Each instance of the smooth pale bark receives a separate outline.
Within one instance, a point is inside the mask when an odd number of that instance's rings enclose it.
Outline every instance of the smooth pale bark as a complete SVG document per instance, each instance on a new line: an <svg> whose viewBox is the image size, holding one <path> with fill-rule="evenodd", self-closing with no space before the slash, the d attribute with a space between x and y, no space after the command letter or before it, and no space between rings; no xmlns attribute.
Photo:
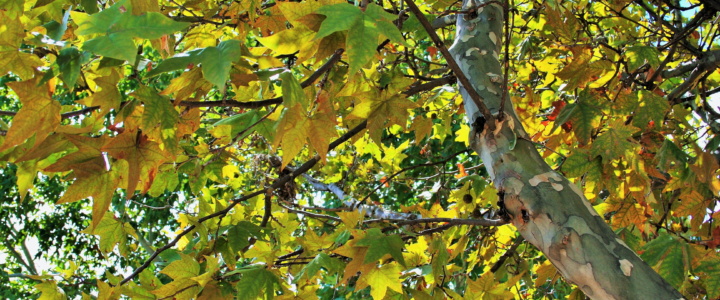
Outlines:
<svg viewBox="0 0 720 300"><path fill-rule="evenodd" d="M592 207L577 186L549 167L538 153L518 119L507 96L504 108L506 114L502 121L496 122L496 129L491 132L486 126L471 133L472 147L481 157L496 187L503 196L502 201L512 221L524 238L537 247L548 257L566 280L579 286L586 295L594 299L674 299L683 298L681 294L665 281L620 240L603 219ZM499 58L502 42L503 10L497 1L482 2L475 0L465 0L464 11L476 11L458 16L456 40L449 50L493 114L497 115L502 97L503 73ZM471 126L482 117L462 86L460 89Z"/></svg>

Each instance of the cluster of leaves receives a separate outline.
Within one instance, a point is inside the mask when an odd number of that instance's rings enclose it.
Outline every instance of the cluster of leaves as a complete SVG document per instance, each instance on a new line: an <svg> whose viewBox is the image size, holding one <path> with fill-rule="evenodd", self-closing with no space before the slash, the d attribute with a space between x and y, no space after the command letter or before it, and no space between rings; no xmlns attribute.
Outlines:
<svg viewBox="0 0 720 300"><path fill-rule="evenodd" d="M79 297L160 299L353 298L499 298L583 297L579 291L563 281L542 254L520 239L511 227L470 226L451 221L491 217L498 197L478 159L467 151L469 127L464 124L462 102L452 84L455 80L416 16L407 14L403 1L357 1L328 0L292 2L249 0L238 1L128 0L102 2L63 0L14 0L1 3L0 50L0 152L2 188L0 232L8 237L0 247L0 285L5 297L26 297L39 292L43 298ZM719 9L710 4L691 2L654 7L642 1L511 1L508 51L510 92L520 118L547 161L584 187L587 197L634 250L688 297L720 297L719 215L716 210L720 188L717 147L720 142L719 114L707 101L720 87L718 24L711 22ZM416 1L428 18L447 17L462 10L455 0ZM438 29L447 45L455 39L454 30Z"/></svg>

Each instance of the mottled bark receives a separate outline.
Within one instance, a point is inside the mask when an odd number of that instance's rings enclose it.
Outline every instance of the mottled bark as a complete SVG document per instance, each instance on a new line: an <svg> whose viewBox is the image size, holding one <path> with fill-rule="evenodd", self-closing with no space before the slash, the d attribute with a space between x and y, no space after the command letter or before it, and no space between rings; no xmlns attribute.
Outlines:
<svg viewBox="0 0 720 300"><path fill-rule="evenodd" d="M489 130L477 108L468 96L464 88L460 88L464 100L469 122L478 128L471 133L472 147L481 157L495 185L503 196L502 201L512 221L524 238L540 249L551 261L566 280L579 286L585 294L594 299L673 299L682 298L681 294L665 281L618 238L604 220L594 210L577 186L549 167L529 140L507 96L503 97L502 67L499 58L502 44L503 8L495 1L465 0L464 10L470 12L458 17L456 39L450 50L455 59L480 95L491 112L497 117L503 98L507 101L504 107L505 117L496 122L496 130Z"/></svg>

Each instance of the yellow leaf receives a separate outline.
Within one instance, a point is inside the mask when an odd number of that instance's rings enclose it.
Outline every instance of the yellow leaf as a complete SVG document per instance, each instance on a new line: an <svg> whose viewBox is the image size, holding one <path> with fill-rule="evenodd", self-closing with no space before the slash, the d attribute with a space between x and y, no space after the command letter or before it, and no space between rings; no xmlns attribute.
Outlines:
<svg viewBox="0 0 720 300"><path fill-rule="evenodd" d="M282 154L282 168L284 168L294 157L298 155L305 145L307 140L309 130L311 126L310 122L305 113L301 105L297 104L292 107L285 109L277 126L278 126L277 134L275 138L275 145L282 144L283 153Z"/></svg>
<svg viewBox="0 0 720 300"><path fill-rule="evenodd" d="M337 132L335 128L337 124L334 111L327 92L321 91L317 98L318 106L316 111L310 119L309 131L308 135L309 141L313 148L317 151L319 156L324 160L326 156L330 142L337 137Z"/></svg>
<svg viewBox="0 0 720 300"><path fill-rule="evenodd" d="M16 48L4 49L0 50L0 74L6 74L7 72L11 72L26 80L32 78L36 68L43 65L42 61L37 56L27 53L18 51L17 47ZM42 79L42 76L38 77Z"/></svg>
<svg viewBox="0 0 720 300"><path fill-rule="evenodd" d="M116 287L112 287L107 283L103 281L98 281L97 283L99 292L97 298L99 300L119 299L119 292L118 294L115 288Z"/></svg>
<svg viewBox="0 0 720 300"><path fill-rule="evenodd" d="M338 212L337 214L340 218L347 228L354 228L357 224L363 220L364 220L365 214L363 210L352 210L354 211L346 212Z"/></svg>
<svg viewBox="0 0 720 300"><path fill-rule="evenodd" d="M421 116L417 116L413 119L410 131L414 132L415 138L416 143L418 143L428 136L432 133L433 123L432 119L430 119L423 115L419 115Z"/></svg>
<svg viewBox="0 0 720 300"><path fill-rule="evenodd" d="M473 293L479 296L486 292L489 292L496 284L495 280L494 273L490 272L485 272L483 275L476 279L468 282L468 290Z"/></svg>
<svg viewBox="0 0 720 300"><path fill-rule="evenodd" d="M0 148L0 152L23 143L27 139L35 134L35 145L41 143L51 133L55 131L61 120L60 112L61 106L58 102L52 99L48 95L48 90L37 87L42 77L38 77L34 79L20 82L11 82L7 83L19 97L22 107L14 117L11 125ZM0 53L0 58L4 55Z"/></svg>
<svg viewBox="0 0 720 300"><path fill-rule="evenodd" d="M534 283L534 285L536 288L541 286L549 280L552 282L554 282L557 276L558 272L556 268L551 264L549 260L546 260L543 264L539 265L534 272L538 276Z"/></svg>
<svg viewBox="0 0 720 300"><path fill-rule="evenodd" d="M124 247L127 242L127 234L137 236L134 230L130 224L120 222L111 214L104 214L99 222L95 227L91 226L82 231L83 233L96 235L100 237L99 248L104 253L108 253L114 250L113 249L117 243Z"/></svg>
<svg viewBox="0 0 720 300"><path fill-rule="evenodd" d="M168 159L169 153L160 149L158 143L147 139L147 136L136 129L134 130L127 130L112 139L101 149L116 159L122 159L128 162L127 191L126 193L129 200L133 196L138 184L142 183L142 193L146 192L151 186L160 165Z"/></svg>
<svg viewBox="0 0 720 300"><path fill-rule="evenodd" d="M38 299L39 300L62 300L67 299L65 292L59 287L55 281L44 281L33 286L42 293Z"/></svg>
<svg viewBox="0 0 720 300"><path fill-rule="evenodd" d="M329 247L333 244L333 240L328 235L320 236L317 235L314 230L308 229L302 239L299 240L301 244L306 251L314 251L325 248Z"/></svg>
<svg viewBox="0 0 720 300"><path fill-rule="evenodd" d="M200 288L197 283L193 280L189 278L184 278L175 280L155 290L150 292L155 295L160 299L168 297L172 297L172 299L193 299L198 292L200 292Z"/></svg>
<svg viewBox="0 0 720 300"><path fill-rule="evenodd" d="M175 280L188 278L192 278L198 276L200 271L200 266L198 262L191 256L185 254L179 253L181 258L172 262L160 272L169 276Z"/></svg>
<svg viewBox="0 0 720 300"><path fill-rule="evenodd" d="M218 258L211 256L204 256L206 261L205 271L207 272L197 276L190 278L197 282L200 286L204 288L209 282L213 281L214 274L218 271L219 267Z"/></svg>
<svg viewBox="0 0 720 300"><path fill-rule="evenodd" d="M366 273L375 268L376 265L375 262L366 264L363 263L368 247L354 247L356 240L351 240L344 245L339 248L332 251L332 252L353 259L346 265L343 277L340 283L347 283L348 280L359 272Z"/></svg>
<svg viewBox="0 0 720 300"><path fill-rule="evenodd" d="M384 299L388 288L402 294L402 286L400 277L401 271L398 264L396 262L392 262L384 265L380 268L373 268L366 273L361 275L357 282L356 289L361 289L370 286L371 288L371 294L374 299Z"/></svg>
<svg viewBox="0 0 720 300"><path fill-rule="evenodd" d="M315 32L302 25L282 31L267 37L257 38L264 46L273 50L276 55L299 53L297 62L301 62L314 54L317 47L317 43L312 42Z"/></svg>
<svg viewBox="0 0 720 300"><path fill-rule="evenodd" d="M417 104L407 99L404 95L398 94L390 94L390 91L384 91L376 98L363 98L361 103L356 106L348 117L348 119L368 119L368 124L367 126L369 135L377 144L381 144L381 135L383 129L395 123L404 129L409 118L409 109L417 108Z"/></svg>

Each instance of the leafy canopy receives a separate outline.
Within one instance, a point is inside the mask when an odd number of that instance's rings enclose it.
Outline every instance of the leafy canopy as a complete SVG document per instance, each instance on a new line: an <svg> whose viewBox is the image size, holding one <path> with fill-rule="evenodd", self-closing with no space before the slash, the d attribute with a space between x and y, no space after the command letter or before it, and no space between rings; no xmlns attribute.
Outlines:
<svg viewBox="0 0 720 300"><path fill-rule="evenodd" d="M0 2L0 235L0 298L165 299L349 298L402 299L506 299L583 298L581 291L563 280L543 255L521 239L510 225L498 227L459 225L494 216L498 197L479 158L468 152L468 128L453 75L417 17L406 11L403 1L306 0L302 1L13 0ZM508 62L508 89L520 119L546 162L576 182L625 243L689 298L720 298L719 156L720 128L717 98L720 84L717 4L711 1L600 1L510 1L507 46L497 57ZM467 16L456 1L415 1L438 28L447 18ZM436 29L445 45L470 37L456 37L452 26Z"/></svg>

